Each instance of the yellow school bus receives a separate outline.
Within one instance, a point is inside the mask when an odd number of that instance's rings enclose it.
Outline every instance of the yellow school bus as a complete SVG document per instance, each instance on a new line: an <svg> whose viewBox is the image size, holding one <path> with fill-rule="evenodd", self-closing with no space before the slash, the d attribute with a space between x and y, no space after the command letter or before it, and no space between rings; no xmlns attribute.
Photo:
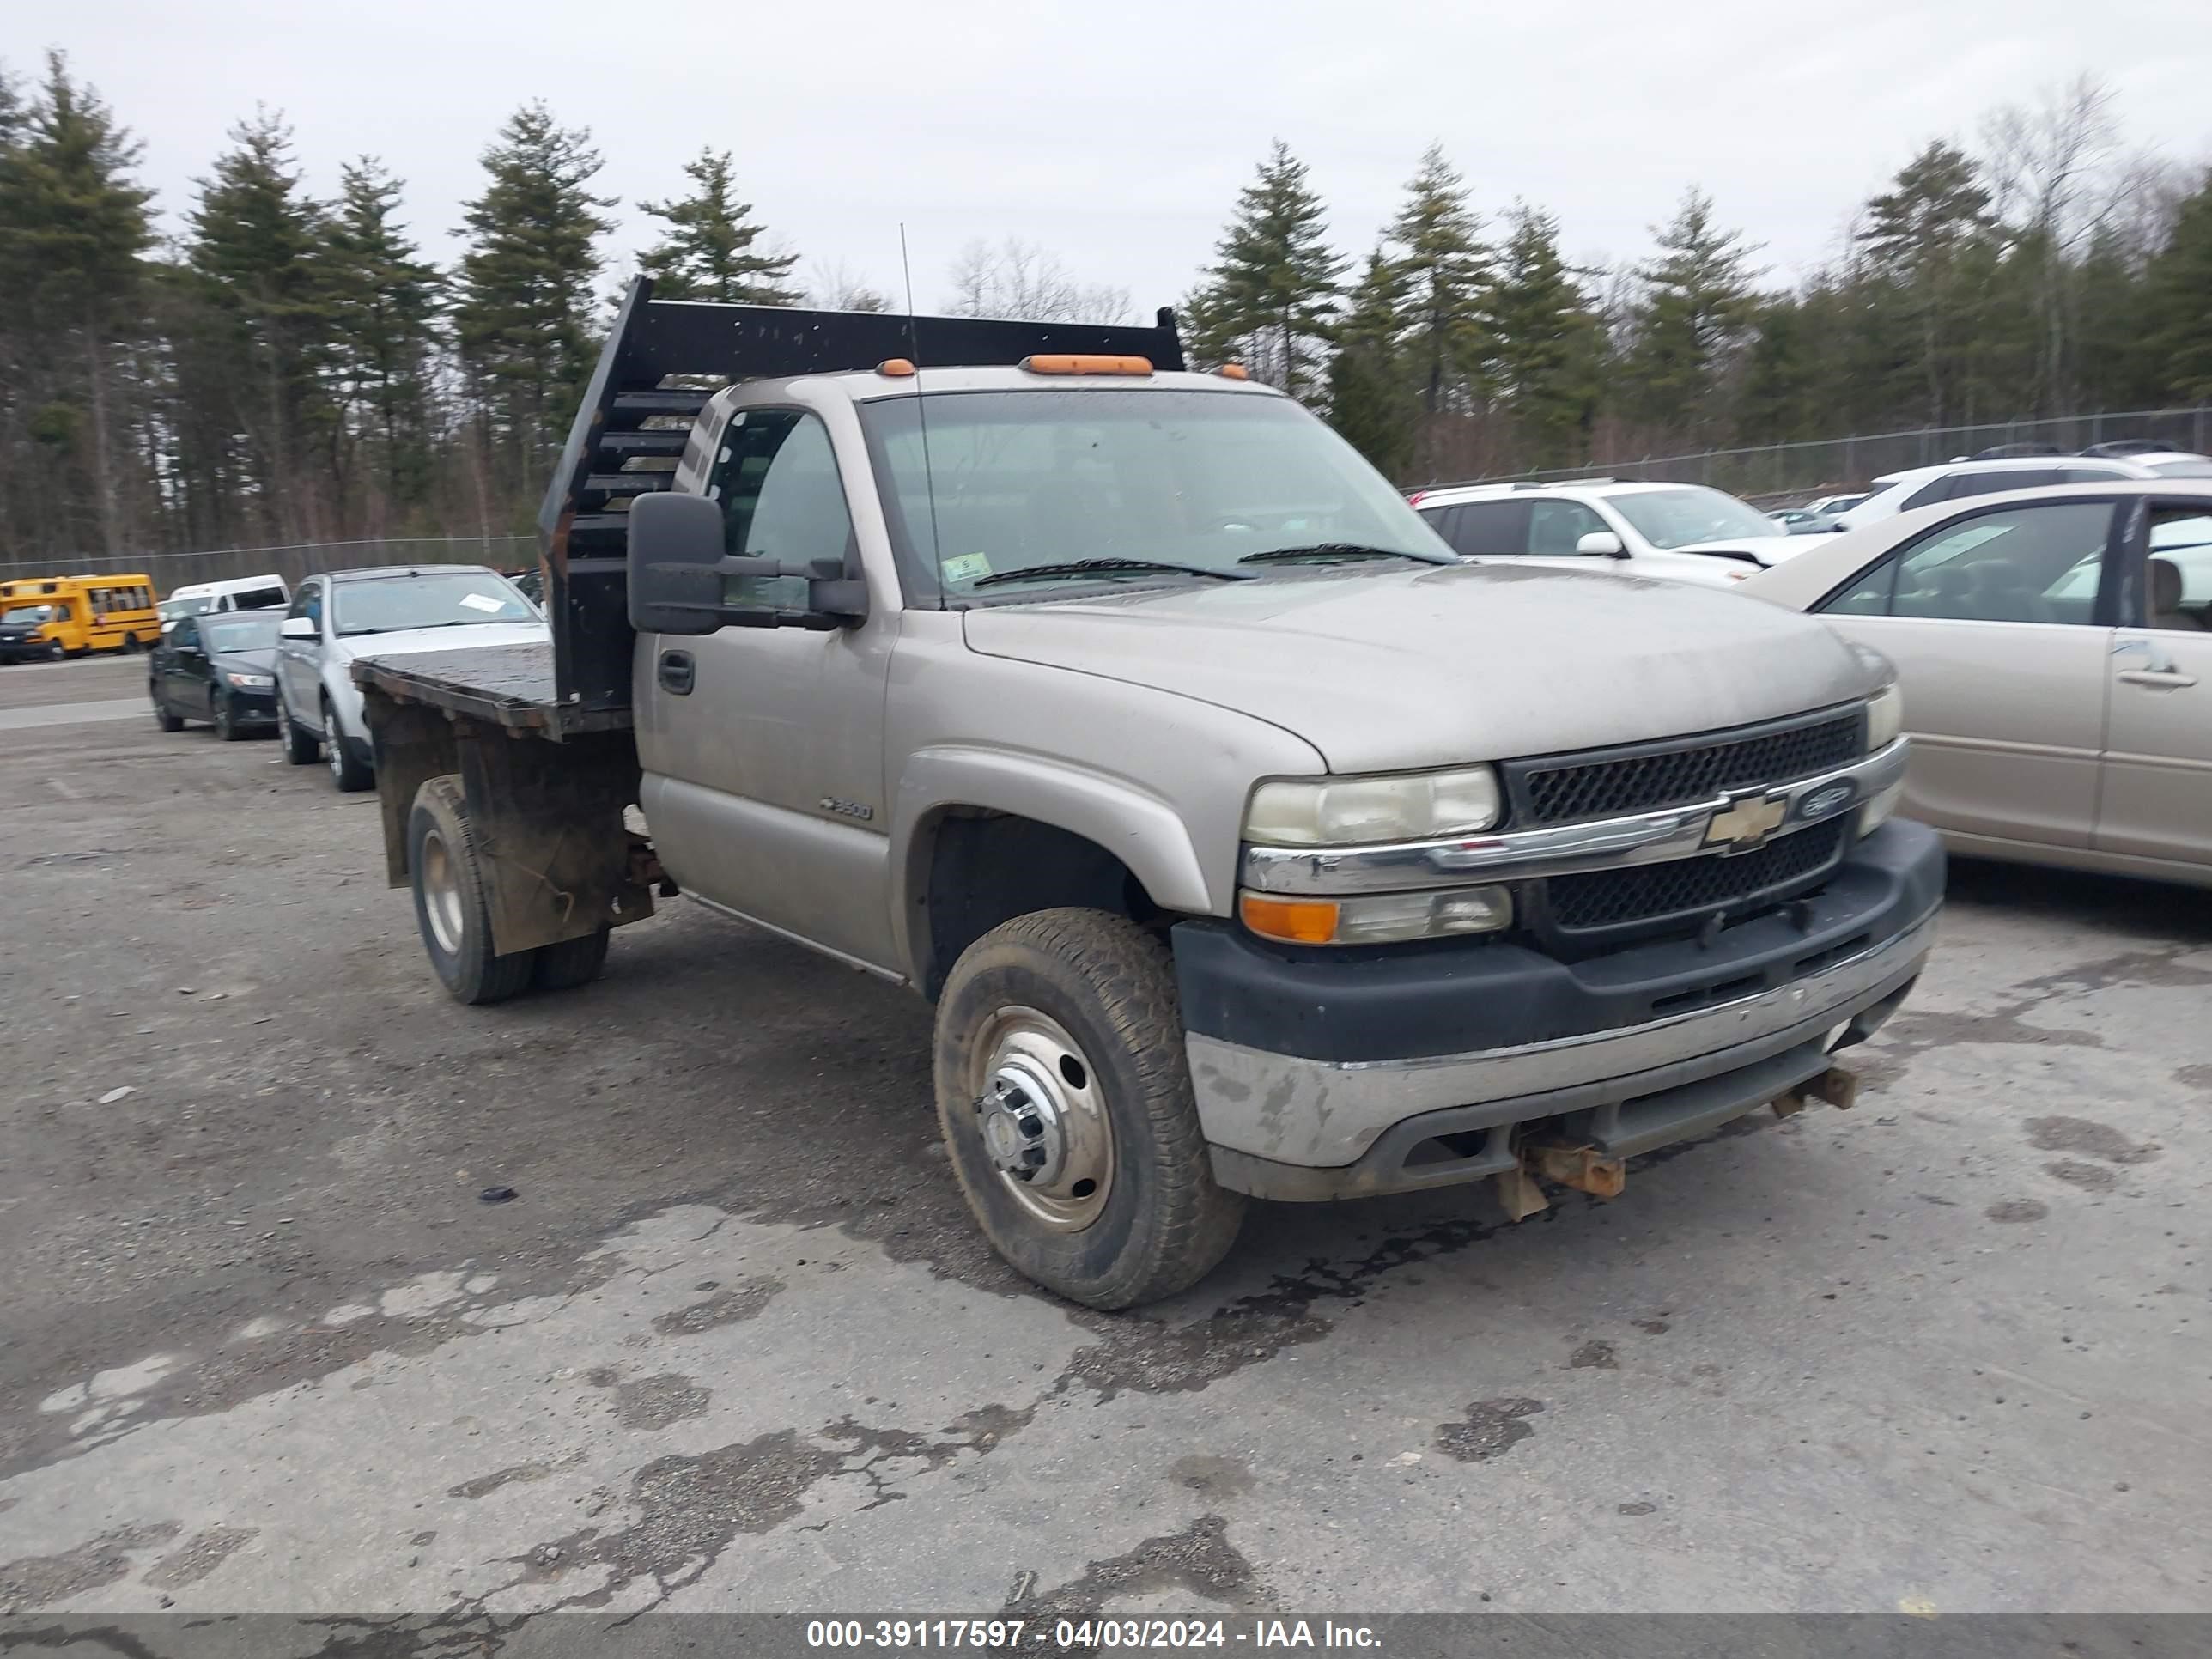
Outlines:
<svg viewBox="0 0 2212 1659"><path fill-rule="evenodd" d="M13 623L35 623L22 645L42 647L47 652L73 657L93 652L137 652L159 641L160 625L151 578L140 573L84 576L21 579L0 583L0 627Z"/></svg>

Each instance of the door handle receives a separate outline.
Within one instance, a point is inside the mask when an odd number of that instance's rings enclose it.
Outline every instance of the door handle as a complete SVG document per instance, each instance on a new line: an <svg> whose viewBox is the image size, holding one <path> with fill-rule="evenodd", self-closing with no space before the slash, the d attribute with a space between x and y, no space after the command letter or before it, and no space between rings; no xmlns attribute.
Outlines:
<svg viewBox="0 0 2212 1659"><path fill-rule="evenodd" d="M2195 686L2198 682L2196 677L2169 669L2124 670L2117 676L2122 682L2161 689L2182 689Z"/></svg>
<svg viewBox="0 0 2212 1659"><path fill-rule="evenodd" d="M696 675L695 659L690 652L669 649L660 655L657 667L658 682L661 688L673 695L689 695L694 689Z"/></svg>

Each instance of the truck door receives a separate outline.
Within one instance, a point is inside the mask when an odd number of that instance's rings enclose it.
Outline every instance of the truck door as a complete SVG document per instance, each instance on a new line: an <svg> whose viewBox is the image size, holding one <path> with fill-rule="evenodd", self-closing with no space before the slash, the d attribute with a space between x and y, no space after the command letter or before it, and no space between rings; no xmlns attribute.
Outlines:
<svg viewBox="0 0 2212 1659"><path fill-rule="evenodd" d="M641 636L635 690L645 815L664 865L688 891L740 915L874 968L893 964L889 896L889 804L884 799L884 708L896 617L879 610L859 627L826 630L732 627L701 637ZM829 430L812 411L783 408L739 410L725 429L708 473L707 493L723 507L728 551L791 562L839 557L860 574L852 518ZM744 601L801 607L804 584L777 578Z"/></svg>

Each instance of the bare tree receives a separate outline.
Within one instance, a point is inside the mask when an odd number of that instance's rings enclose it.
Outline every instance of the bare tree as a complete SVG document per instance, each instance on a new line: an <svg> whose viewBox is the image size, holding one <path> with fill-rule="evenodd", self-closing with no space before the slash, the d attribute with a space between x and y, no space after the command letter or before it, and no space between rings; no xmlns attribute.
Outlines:
<svg viewBox="0 0 2212 1659"><path fill-rule="evenodd" d="M2073 301L2070 280L2079 251L2106 228L2130 194L2119 157L2115 92L2100 76L2085 71L2063 85L2045 87L2032 104L2000 106L1986 118L1984 132L1996 216L2011 235L2015 257L2032 260L2039 339L2034 383L2037 404L2048 410L2064 405L2069 390Z"/></svg>
<svg viewBox="0 0 2212 1659"><path fill-rule="evenodd" d="M953 293L945 304L952 315L1109 324L1126 321L1131 304L1128 289L1103 285L1077 283L1054 253L1012 235L995 246L979 238L965 245L950 270Z"/></svg>
<svg viewBox="0 0 2212 1659"><path fill-rule="evenodd" d="M856 272L843 260L811 264L805 281L805 304L812 308L877 313L889 312L894 308L888 295L872 286L866 273Z"/></svg>

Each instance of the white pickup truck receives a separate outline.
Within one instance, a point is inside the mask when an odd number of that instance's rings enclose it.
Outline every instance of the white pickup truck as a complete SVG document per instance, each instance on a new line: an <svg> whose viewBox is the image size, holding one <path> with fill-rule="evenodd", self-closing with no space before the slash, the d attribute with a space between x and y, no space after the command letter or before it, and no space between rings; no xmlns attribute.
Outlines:
<svg viewBox="0 0 2212 1659"><path fill-rule="evenodd" d="M1494 1179L1510 1214L1542 1207L1546 1182L1616 1194L1626 1158L1767 1106L1850 1098L1838 1059L1899 1006L1930 949L1944 872L1935 836L1893 817L1905 758L1887 665L1812 621L1724 592L1603 574L1462 564L1388 483L1295 402L1235 375L1184 373L1173 325L1111 329L653 302L642 282L631 292L547 500L543 559L553 642L359 662L394 884L411 884L423 945L446 988L471 1004L592 979L615 928L677 892L928 997L937 1007L933 1089L952 1167L991 1241L1024 1273L1081 1303L1123 1308L1193 1284L1229 1249L1246 1199L1330 1200Z"/></svg>

